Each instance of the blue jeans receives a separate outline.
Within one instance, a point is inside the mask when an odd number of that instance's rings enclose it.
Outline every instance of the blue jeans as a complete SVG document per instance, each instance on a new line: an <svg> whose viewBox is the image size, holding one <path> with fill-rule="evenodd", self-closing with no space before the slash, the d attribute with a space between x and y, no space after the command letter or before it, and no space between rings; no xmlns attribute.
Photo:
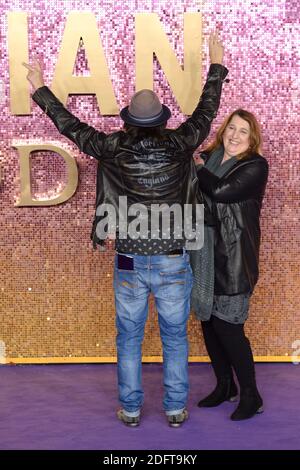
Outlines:
<svg viewBox="0 0 300 470"><path fill-rule="evenodd" d="M182 255L125 255L133 258L134 270L118 269L116 254L114 281L116 312L119 398L123 409L132 416L138 415L143 402L142 375L142 344L144 336L144 329L148 314L148 305L149 293L153 293L158 314L158 318L163 350L164 395L163 406L167 414L175 414L181 411L186 405L189 387L188 378L188 353L187 324L190 308L190 296L192 285L192 273L189 262L189 256L186 252Z"/></svg>

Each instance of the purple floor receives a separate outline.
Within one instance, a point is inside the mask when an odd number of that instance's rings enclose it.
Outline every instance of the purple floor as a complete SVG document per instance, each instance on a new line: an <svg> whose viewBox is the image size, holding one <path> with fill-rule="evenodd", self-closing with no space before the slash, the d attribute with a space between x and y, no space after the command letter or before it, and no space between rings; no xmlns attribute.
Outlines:
<svg viewBox="0 0 300 470"><path fill-rule="evenodd" d="M299 429L300 417L300 366L289 364L256 364L258 382L265 402L265 413L243 422L233 422L228 418L236 404L225 403L215 409L200 409L196 407L197 401L213 388L214 381L210 366L206 364L190 364L191 393L189 403L190 419L179 429L169 428L161 410L162 390L162 366L157 364L143 364L143 375L145 394L145 403L140 427L131 429L125 426L115 418L115 411L118 407L116 383L116 365L90 364L86 365L45 365L1 366L0 417L0 449L64 449L127 450L150 449L154 450L249 449L300 449Z"/></svg>

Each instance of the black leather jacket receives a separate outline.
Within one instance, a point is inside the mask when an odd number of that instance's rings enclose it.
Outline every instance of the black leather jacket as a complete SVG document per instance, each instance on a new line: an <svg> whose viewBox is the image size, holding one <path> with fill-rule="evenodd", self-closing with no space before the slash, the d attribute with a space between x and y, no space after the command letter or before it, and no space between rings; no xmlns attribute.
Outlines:
<svg viewBox="0 0 300 470"><path fill-rule="evenodd" d="M214 294L219 295L229 295L252 292L258 279L259 269L260 225L259 220L262 202L268 177L268 164L265 158L256 153L246 159L237 161L235 165L221 178L216 176L203 167L198 167L197 172L200 190L212 200L212 213L215 224L215 285ZM209 158L206 154L203 154L204 159Z"/></svg>
<svg viewBox="0 0 300 470"><path fill-rule="evenodd" d="M96 207L104 203L114 204L118 217L119 196L127 196L127 204L141 203L147 206L153 203L182 204L195 202L197 190L197 181L195 165L192 156L194 151L208 135L212 120L216 116L219 105L223 81L228 72L226 68L219 64L212 64L199 102L191 117L182 124L175 130L166 129L163 140L156 142L150 139L136 141L128 134L122 130L111 134L105 134L82 122L68 111L47 87L40 87L33 95L34 101L44 110L54 123L60 133L72 140L83 152L94 157L98 160ZM104 240L99 240L95 231L98 217L94 218L92 237L94 243L102 244Z"/></svg>

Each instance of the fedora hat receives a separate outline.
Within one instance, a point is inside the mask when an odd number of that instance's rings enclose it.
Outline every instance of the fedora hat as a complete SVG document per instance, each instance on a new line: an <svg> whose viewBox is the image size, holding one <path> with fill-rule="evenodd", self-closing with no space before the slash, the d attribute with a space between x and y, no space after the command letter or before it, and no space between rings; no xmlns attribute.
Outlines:
<svg viewBox="0 0 300 470"><path fill-rule="evenodd" d="M170 118L171 114L169 108L161 103L157 95L151 90L147 89L143 89L134 94L129 105L121 110L120 115L124 122L130 125L140 127L151 127L158 126L166 122Z"/></svg>

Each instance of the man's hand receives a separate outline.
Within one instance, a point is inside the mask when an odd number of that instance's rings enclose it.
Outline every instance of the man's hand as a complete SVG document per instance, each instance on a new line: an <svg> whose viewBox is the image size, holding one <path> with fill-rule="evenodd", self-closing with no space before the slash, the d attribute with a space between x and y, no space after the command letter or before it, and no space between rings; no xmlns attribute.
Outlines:
<svg viewBox="0 0 300 470"><path fill-rule="evenodd" d="M223 60L224 51L224 47L221 40L220 40L218 36L218 32L217 31L215 32L210 34L209 41L209 49L210 61L213 65L215 63L219 64L222 64Z"/></svg>
<svg viewBox="0 0 300 470"><path fill-rule="evenodd" d="M41 87L45 85L43 78L43 73L41 65L38 61L38 60L33 61L33 65L27 64L23 62L22 65L25 66L28 71L27 78L32 85L34 90L34 91Z"/></svg>

